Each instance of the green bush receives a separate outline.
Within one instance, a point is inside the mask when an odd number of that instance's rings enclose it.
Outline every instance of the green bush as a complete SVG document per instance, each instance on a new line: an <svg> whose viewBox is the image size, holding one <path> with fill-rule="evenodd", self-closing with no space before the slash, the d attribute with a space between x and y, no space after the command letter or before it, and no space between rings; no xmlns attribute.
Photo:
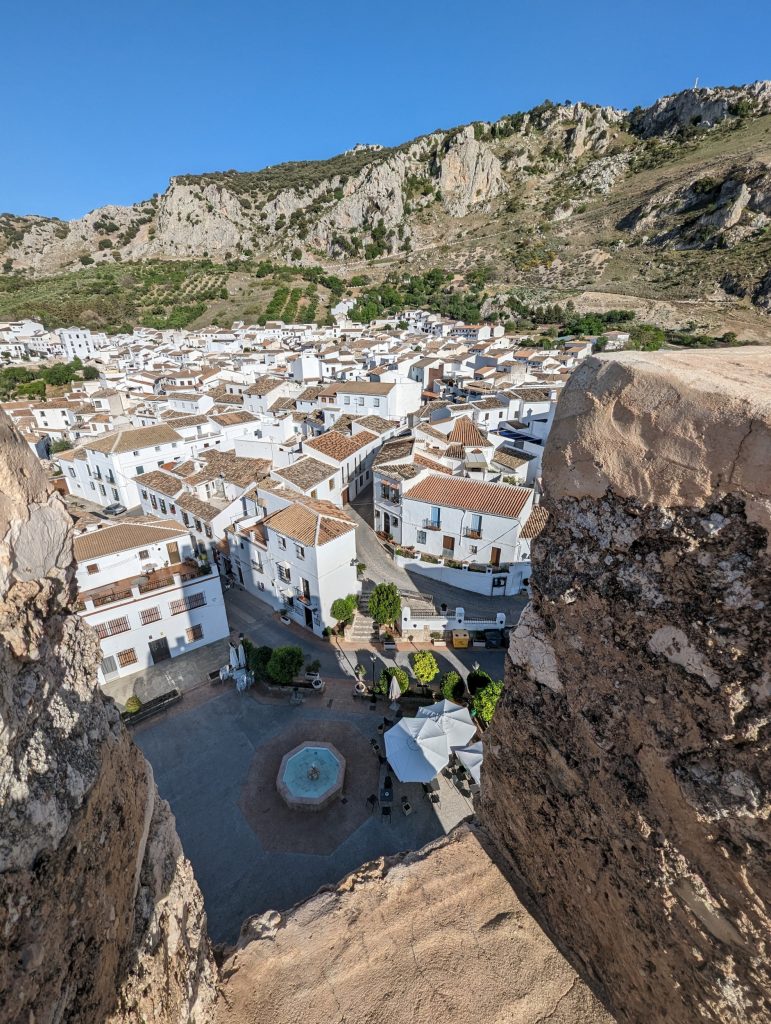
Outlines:
<svg viewBox="0 0 771 1024"><path fill-rule="evenodd" d="M443 697L448 700L457 701L461 700L465 692L465 687L461 678L458 672L452 670L445 673L442 679L441 690Z"/></svg>
<svg viewBox="0 0 771 1024"><path fill-rule="evenodd" d="M483 689L478 691L474 697L472 706L477 717L487 724L491 721L496 707L502 693L503 685L503 681L490 681Z"/></svg>
<svg viewBox="0 0 771 1024"><path fill-rule="evenodd" d="M389 690L392 676L395 676L399 684L402 695L409 689L410 682L408 673L405 669L395 666L390 668L384 668L374 688L375 692L383 695L387 695Z"/></svg>
<svg viewBox="0 0 771 1024"><path fill-rule="evenodd" d="M253 644L250 640L245 638L243 643L248 669L252 671L257 678L264 679L266 675L266 668L273 652L272 648L263 645L258 647Z"/></svg>
<svg viewBox="0 0 771 1024"><path fill-rule="evenodd" d="M274 649L266 666L267 675L275 682L281 685L291 685L304 666L304 655L302 649L296 646L287 646Z"/></svg>
<svg viewBox="0 0 771 1024"><path fill-rule="evenodd" d="M355 594L350 594L343 598L338 598L333 602L330 610L330 614L339 624L346 625L352 620L357 605L358 599Z"/></svg>
<svg viewBox="0 0 771 1024"><path fill-rule="evenodd" d="M401 599L399 591L396 585L392 583L381 583L376 585L369 599L368 612L377 625L395 624L401 617Z"/></svg>
<svg viewBox="0 0 771 1024"><path fill-rule="evenodd" d="M429 651L419 651L412 655L412 666L413 672L418 682L424 685L429 685L439 672L439 668L435 656Z"/></svg>
<svg viewBox="0 0 771 1024"><path fill-rule="evenodd" d="M469 672L467 679L467 685L470 692L474 694L488 685L493 682L492 678L486 671L480 670Z"/></svg>

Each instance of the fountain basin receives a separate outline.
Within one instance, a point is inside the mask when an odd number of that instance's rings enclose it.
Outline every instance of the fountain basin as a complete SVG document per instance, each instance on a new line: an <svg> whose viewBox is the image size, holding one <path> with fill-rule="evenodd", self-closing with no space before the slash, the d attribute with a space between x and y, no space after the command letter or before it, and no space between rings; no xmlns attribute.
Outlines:
<svg viewBox="0 0 771 1024"><path fill-rule="evenodd" d="M340 797L343 786L346 764L345 759L332 744L316 741L307 741L290 750L282 759L276 782L278 791L287 805L294 809L318 811L323 809Z"/></svg>

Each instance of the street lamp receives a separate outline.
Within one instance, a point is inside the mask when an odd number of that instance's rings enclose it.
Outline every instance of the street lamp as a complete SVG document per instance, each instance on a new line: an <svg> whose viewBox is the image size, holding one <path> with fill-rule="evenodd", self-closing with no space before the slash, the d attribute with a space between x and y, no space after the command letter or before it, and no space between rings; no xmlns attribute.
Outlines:
<svg viewBox="0 0 771 1024"><path fill-rule="evenodd" d="M377 659L375 655L371 655L372 671L372 687L373 693L375 686L375 666Z"/></svg>

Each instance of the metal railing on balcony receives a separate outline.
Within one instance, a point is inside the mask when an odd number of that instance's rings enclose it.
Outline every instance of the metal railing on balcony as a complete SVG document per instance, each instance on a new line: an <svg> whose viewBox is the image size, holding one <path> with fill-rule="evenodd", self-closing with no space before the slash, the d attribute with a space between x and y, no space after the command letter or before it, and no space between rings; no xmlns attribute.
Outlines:
<svg viewBox="0 0 771 1024"><path fill-rule="evenodd" d="M428 530L437 531L441 529L441 522L436 520L430 519L423 519L423 529Z"/></svg>
<svg viewBox="0 0 771 1024"><path fill-rule="evenodd" d="M92 599L94 607L101 607L108 604L132 598L132 592L130 588L122 590L110 592L96 596Z"/></svg>
<svg viewBox="0 0 771 1024"><path fill-rule="evenodd" d="M482 533L481 529L465 528L463 532L463 536L470 539L480 540L482 537Z"/></svg>

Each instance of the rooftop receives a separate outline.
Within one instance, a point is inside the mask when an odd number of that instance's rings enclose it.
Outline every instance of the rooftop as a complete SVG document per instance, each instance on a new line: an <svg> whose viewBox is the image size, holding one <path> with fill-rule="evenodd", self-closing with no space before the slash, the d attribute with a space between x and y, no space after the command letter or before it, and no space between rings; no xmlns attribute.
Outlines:
<svg viewBox="0 0 771 1024"><path fill-rule="evenodd" d="M533 493L531 489L515 487L504 484L480 482L468 478L440 476L426 476L405 493L404 497L438 506L446 506L474 512L511 518L519 517Z"/></svg>

